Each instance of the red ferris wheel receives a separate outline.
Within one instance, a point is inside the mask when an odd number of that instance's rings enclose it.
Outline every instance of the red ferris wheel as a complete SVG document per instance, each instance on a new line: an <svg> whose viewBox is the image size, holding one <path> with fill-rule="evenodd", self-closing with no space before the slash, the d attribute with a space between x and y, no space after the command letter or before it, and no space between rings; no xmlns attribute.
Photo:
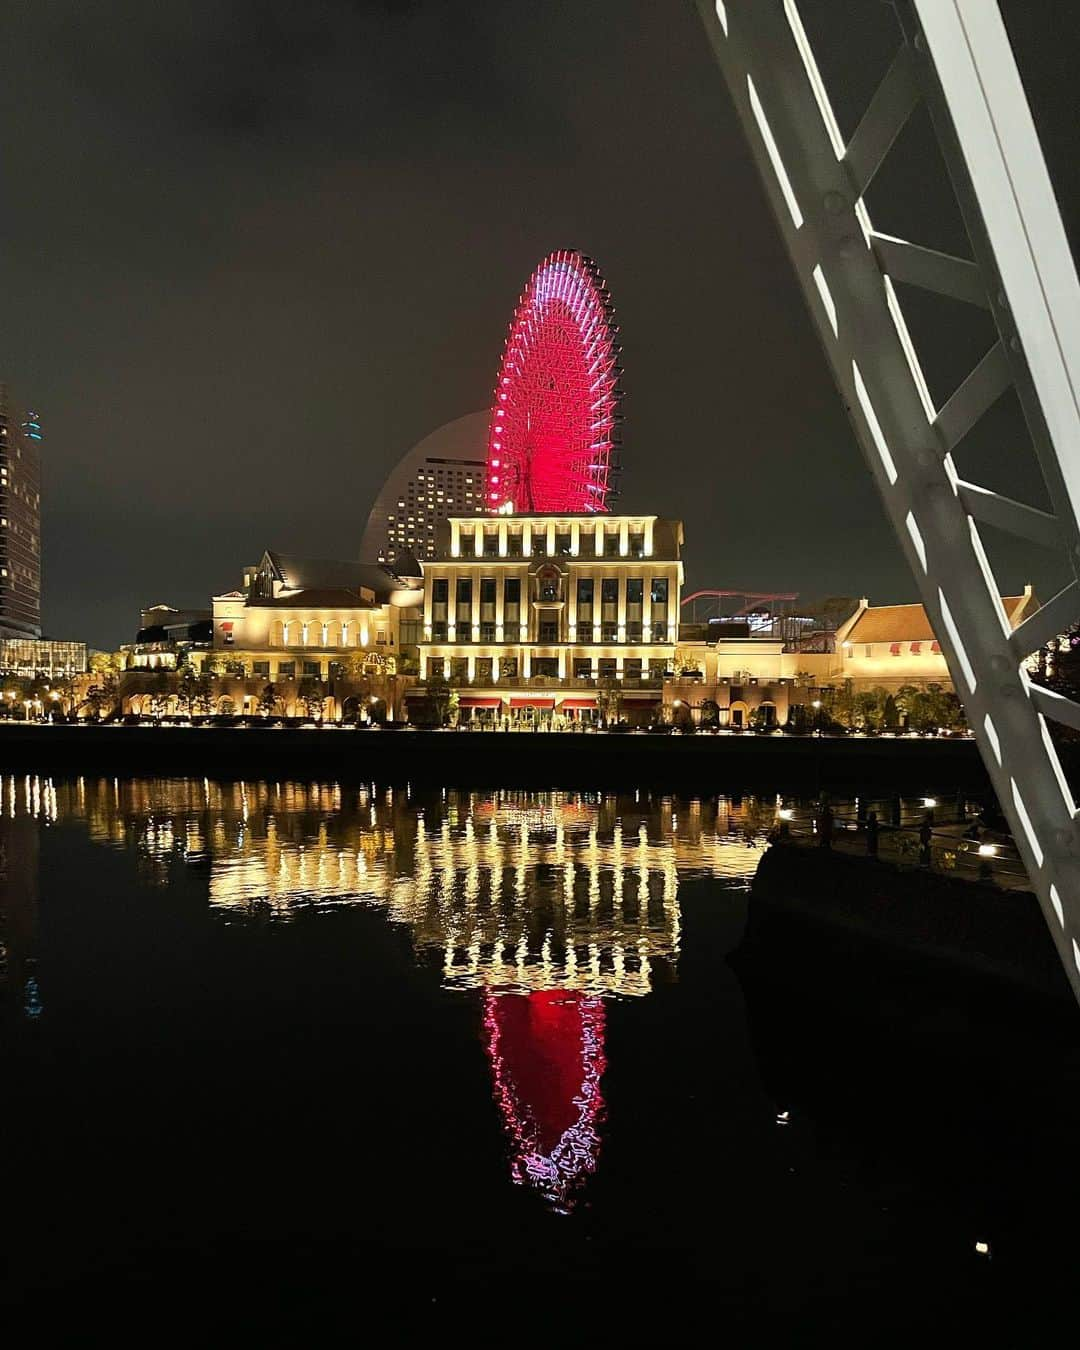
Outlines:
<svg viewBox="0 0 1080 1350"><path fill-rule="evenodd" d="M611 298L595 263L577 251L557 251L545 257L528 281L511 321L495 393L488 444L486 502L489 512L607 512L615 495L616 449L620 372Z"/></svg>

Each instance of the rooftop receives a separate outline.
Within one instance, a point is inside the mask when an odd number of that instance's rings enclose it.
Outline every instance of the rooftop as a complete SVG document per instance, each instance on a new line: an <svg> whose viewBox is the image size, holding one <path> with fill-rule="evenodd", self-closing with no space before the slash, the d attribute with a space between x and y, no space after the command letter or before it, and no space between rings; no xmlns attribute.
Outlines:
<svg viewBox="0 0 1080 1350"><path fill-rule="evenodd" d="M917 603L879 606L867 606L857 614L851 627L845 635L845 640L854 643L880 643L896 641L930 641L937 638L924 607ZM1022 595L1000 597L1011 627L1015 628L1025 615L1025 610L1039 607L1029 587Z"/></svg>

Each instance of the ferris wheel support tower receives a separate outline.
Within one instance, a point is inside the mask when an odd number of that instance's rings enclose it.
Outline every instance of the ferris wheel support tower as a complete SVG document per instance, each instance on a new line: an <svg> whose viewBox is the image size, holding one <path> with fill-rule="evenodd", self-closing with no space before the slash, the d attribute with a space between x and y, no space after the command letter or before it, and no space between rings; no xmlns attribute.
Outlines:
<svg viewBox="0 0 1080 1350"><path fill-rule="evenodd" d="M1080 1000L1080 836L1075 805L1045 719L1080 729L1080 706L1028 681L1026 658L1080 618L1080 287L1025 94L996 0L897 0L897 54L848 141L841 132L794 0L696 0L859 443L911 568L1074 993ZM925 102L971 245L971 257L953 257L877 231L870 219L864 195L913 110ZM942 407L934 405L895 290L896 281L986 309L994 321L998 338ZM1032 444L1032 476L1041 471L1050 513L960 478L952 453L992 404L1015 386ZM1069 580L1059 593L1011 633L979 530L985 524L1064 554Z"/></svg>

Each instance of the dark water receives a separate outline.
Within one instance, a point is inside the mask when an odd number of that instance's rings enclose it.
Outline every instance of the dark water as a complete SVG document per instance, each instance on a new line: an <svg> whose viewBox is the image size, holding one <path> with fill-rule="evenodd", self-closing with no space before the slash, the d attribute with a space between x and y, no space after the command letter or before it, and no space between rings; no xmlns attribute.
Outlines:
<svg viewBox="0 0 1080 1350"><path fill-rule="evenodd" d="M205 1343L244 1330L311 1343L323 1332L403 1342L416 1332L484 1344L555 1335L567 1343L735 1336L735 1344L886 1341L938 1332L1025 1345L1077 1308L1080 1013L798 920L754 900L749 890L776 799L393 791L314 784L2 779L0 837L6 955L3 1033L6 1301L41 1334L60 1320L93 1345L131 1323L151 1344L188 1323Z"/></svg>

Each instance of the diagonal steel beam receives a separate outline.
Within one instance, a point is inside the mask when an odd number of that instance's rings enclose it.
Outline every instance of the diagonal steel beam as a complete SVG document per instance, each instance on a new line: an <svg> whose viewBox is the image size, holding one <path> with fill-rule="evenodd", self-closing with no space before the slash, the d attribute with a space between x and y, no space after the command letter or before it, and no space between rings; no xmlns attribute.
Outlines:
<svg viewBox="0 0 1080 1350"><path fill-rule="evenodd" d="M1003 496L973 483L958 480L957 487L961 502L974 519L1027 539L1045 548L1052 548L1062 543L1062 534L1056 517L1039 509Z"/></svg>
<svg viewBox="0 0 1080 1350"><path fill-rule="evenodd" d="M1032 685L1031 700L1043 715L1080 732L1080 706L1071 700L1045 687Z"/></svg>
<svg viewBox="0 0 1080 1350"><path fill-rule="evenodd" d="M888 235L874 230L871 234L871 244L882 271L894 280L909 284L983 308L990 307L982 273L975 263Z"/></svg>
<svg viewBox="0 0 1080 1350"><path fill-rule="evenodd" d="M852 188L858 197L864 195L878 169L918 103L921 95L910 50L902 46L872 98L846 149L844 157Z"/></svg>
<svg viewBox="0 0 1080 1350"><path fill-rule="evenodd" d="M844 146L794 0L698 0L703 21L853 429L909 564L1074 992L1080 1000L1080 846L1075 807L1044 719L1020 660L976 524L964 500L949 449L1011 379L1026 375L1029 363L1063 338L1067 314L1054 329L1045 292L1033 303L1013 288L1046 279L1046 258L1021 256L1024 243L1011 214L983 232L996 240L989 257L972 243L1002 340L973 383L962 387L936 419L914 345L888 278L872 248L873 226L861 194L899 128L909 97L906 75L894 77L905 96L879 94L852 146ZM940 67L951 74L945 108L1006 97L994 114L1018 124L1030 118L994 0L896 0L910 20L907 43L893 70L915 72L922 90L935 89ZM1003 139L975 146L982 176L970 195L977 211L1000 212L1000 198L980 195L984 179L999 186ZM1044 385L1058 398L1052 428L1069 428L1066 393L1072 350L1043 378L1035 407L1045 409ZM1079 537L1072 500L1047 479L1059 531L1071 542ZM1076 292L1077 364L1080 369L1080 294L1072 264L1055 255L1056 279L1068 296ZM1033 152L999 127L1029 171ZM928 44L919 22L930 9L936 14L934 40ZM998 67L996 79L978 79L986 52ZM964 10L962 32L936 21ZM1011 250L1003 279L997 237ZM1059 449L1051 433L1041 448L1056 461ZM1080 467L1080 433L1068 448ZM1014 213L1032 229L1040 222L1022 210ZM1023 357L1020 365L1000 358L1005 350ZM967 158L949 167L962 176Z"/></svg>
<svg viewBox="0 0 1080 1350"><path fill-rule="evenodd" d="M1080 582L1073 580L1017 627L1012 633L1010 642L1017 659L1021 661L1073 626L1080 617Z"/></svg>
<svg viewBox="0 0 1080 1350"><path fill-rule="evenodd" d="M945 452L955 448L989 408L1008 388L1012 380L1011 368L1000 339L993 345L940 410L934 424Z"/></svg>

